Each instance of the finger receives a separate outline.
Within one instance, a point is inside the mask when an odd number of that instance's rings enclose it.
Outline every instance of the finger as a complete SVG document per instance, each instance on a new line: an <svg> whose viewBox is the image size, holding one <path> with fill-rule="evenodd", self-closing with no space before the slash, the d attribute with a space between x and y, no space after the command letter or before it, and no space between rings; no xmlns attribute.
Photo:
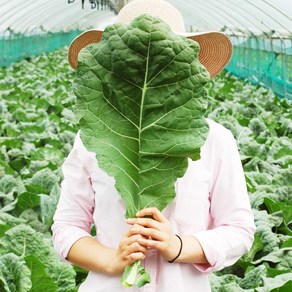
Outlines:
<svg viewBox="0 0 292 292"><path fill-rule="evenodd" d="M131 229L127 230L128 231L124 234L124 238L128 238L132 236ZM128 219L127 218L127 220L128 220Z"/></svg>
<svg viewBox="0 0 292 292"><path fill-rule="evenodd" d="M148 249L155 249L159 251L164 250L167 246L167 244L165 242L161 241L159 241L151 239L140 238L138 241L138 243L142 245Z"/></svg>
<svg viewBox="0 0 292 292"><path fill-rule="evenodd" d="M139 243L140 242L135 242L133 243L129 246L127 248L125 252L126 255L131 255L129 254L140 252L144 254L147 252L147 248Z"/></svg>
<svg viewBox="0 0 292 292"><path fill-rule="evenodd" d="M136 261L145 259L145 254L141 252L134 252L136 253L131 253L128 257L129 262L128 263L129 265L135 262Z"/></svg>
<svg viewBox="0 0 292 292"><path fill-rule="evenodd" d="M142 238L142 235L137 232L136 233L130 230L126 233L130 236L126 237L125 237L121 240L120 245L121 249L124 250L126 249L131 245L136 242L138 242L139 239Z"/></svg>
<svg viewBox="0 0 292 292"><path fill-rule="evenodd" d="M137 243L143 236L145 240L146 239L150 237L155 240L160 241L162 241L166 240L165 235L163 232L156 229L150 228L146 228L142 226L136 225L134 225L132 229L132 233L141 235L142 236L137 239Z"/></svg>
<svg viewBox="0 0 292 292"><path fill-rule="evenodd" d="M143 209L138 212L137 212L136 216L139 217L143 217L148 216L152 217L157 221L162 223L167 222L167 219L165 217L157 208L153 207L151 208L147 208Z"/></svg>
<svg viewBox="0 0 292 292"><path fill-rule="evenodd" d="M153 228L159 230L161 230L163 227L161 223L157 221L150 218L129 218L131 219L127 219L126 222L131 225L138 225L149 228Z"/></svg>

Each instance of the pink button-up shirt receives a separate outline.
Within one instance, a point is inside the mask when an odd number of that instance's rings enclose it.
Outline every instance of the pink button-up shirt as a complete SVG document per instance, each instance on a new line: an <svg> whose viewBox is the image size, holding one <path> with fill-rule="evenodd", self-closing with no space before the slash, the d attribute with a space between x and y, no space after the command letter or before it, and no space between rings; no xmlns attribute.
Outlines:
<svg viewBox="0 0 292 292"><path fill-rule="evenodd" d="M126 288L120 284L120 277L112 277L90 271L86 280L80 287L79 292L129 292L133 291L148 292L204 292L211 291L208 279L208 274L213 271L219 270L234 263L246 252L251 248L255 227L239 155L235 141L230 131L215 122L208 120L210 128L208 137L201 149L201 159L194 162L190 160L186 174L176 182L176 199L162 212L171 223L174 232L180 235L193 235L201 244L209 264L168 263L154 250L149 251L143 263L151 276L151 283L139 289L134 287ZM82 142L78 133L72 150L63 165L64 178L60 200L54 218L54 223L52 227L54 247L64 261L72 245L79 239L89 235L92 223L96 228L96 240L107 246L116 248L124 234L129 228L125 221L125 207L114 186L115 180L99 168L94 153L87 151Z"/></svg>

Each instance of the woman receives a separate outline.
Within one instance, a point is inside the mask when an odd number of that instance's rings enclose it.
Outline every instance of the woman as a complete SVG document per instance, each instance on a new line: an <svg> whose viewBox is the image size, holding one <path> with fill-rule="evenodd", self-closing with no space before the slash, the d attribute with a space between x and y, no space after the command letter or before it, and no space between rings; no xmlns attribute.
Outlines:
<svg viewBox="0 0 292 292"><path fill-rule="evenodd" d="M237 261L251 246L255 229L243 172L235 141L230 131L208 119L209 134L201 150L201 158L196 162L190 160L186 174L176 182L176 199L165 208L162 212L155 208L147 208L138 212L135 218L124 219L125 207L115 188L115 180L99 168L94 153L88 151L83 144L78 133L72 150L63 165L64 178L60 200L54 217L53 234L54 245L63 260L73 263L90 271L88 276L78 291L145 291L172 292L210 291L208 273L219 270ZM139 15L145 13L159 17L170 25L173 32L184 32L183 17L172 5L160 0L135 0L124 7L118 15L118 23L127 24ZM213 77L221 71L230 59L232 50L230 42L225 35L218 33L206 33L190 37L200 43L200 60ZM126 288L121 285L119 280L126 266L130 265L138 260L142 260L152 279L150 283L139 289L135 287ZM69 62L74 69L77 65L77 56L81 48L93 42L92 38L100 39L102 31L90 31L84 33L71 44L69 51ZM96 227L96 237L92 237L89 232L92 224ZM209 56L212 45L219 48L213 56Z"/></svg>

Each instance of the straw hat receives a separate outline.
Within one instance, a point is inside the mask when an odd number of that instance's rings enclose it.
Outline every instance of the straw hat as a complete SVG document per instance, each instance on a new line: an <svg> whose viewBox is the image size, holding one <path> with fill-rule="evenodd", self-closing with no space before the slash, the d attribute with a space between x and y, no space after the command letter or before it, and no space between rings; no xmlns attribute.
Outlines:
<svg viewBox="0 0 292 292"><path fill-rule="evenodd" d="M210 74L211 78L215 77L218 73L222 71L229 61L232 55L232 44L229 38L224 33L218 32L186 33L185 30L183 18L180 12L173 6L169 3L162 0L134 0L121 9L117 17L117 23L127 25L135 18L142 14L148 14L159 18L167 23L173 32L187 37L199 43L200 49L198 57L201 64L203 64ZM81 49L92 43L96 43L100 41L103 31L94 29L86 31L74 39L69 48L68 55L68 61L72 68L76 69L78 62L78 55Z"/></svg>

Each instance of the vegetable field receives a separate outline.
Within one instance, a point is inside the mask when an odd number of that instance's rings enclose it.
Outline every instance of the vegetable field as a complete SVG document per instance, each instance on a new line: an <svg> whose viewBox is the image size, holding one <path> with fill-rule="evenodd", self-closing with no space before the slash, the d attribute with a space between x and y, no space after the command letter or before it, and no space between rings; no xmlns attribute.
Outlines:
<svg viewBox="0 0 292 292"><path fill-rule="evenodd" d="M71 149L78 126L72 110L75 100L71 87L74 73L66 62L66 50L62 49L51 53L17 63L7 68L0 69L0 252L0 291L69 292L77 291L79 285L86 275L85 271L61 262L52 247L50 226L60 193L60 183L62 179L61 165ZM291 291L292 287L292 165L292 126L291 101L276 98L271 91L242 82L225 72L211 82L209 90L209 108L206 116L220 123L231 130L237 141L241 156L257 227L255 239L251 251L245 255L234 265L210 276L213 292L256 291L260 292Z"/></svg>

